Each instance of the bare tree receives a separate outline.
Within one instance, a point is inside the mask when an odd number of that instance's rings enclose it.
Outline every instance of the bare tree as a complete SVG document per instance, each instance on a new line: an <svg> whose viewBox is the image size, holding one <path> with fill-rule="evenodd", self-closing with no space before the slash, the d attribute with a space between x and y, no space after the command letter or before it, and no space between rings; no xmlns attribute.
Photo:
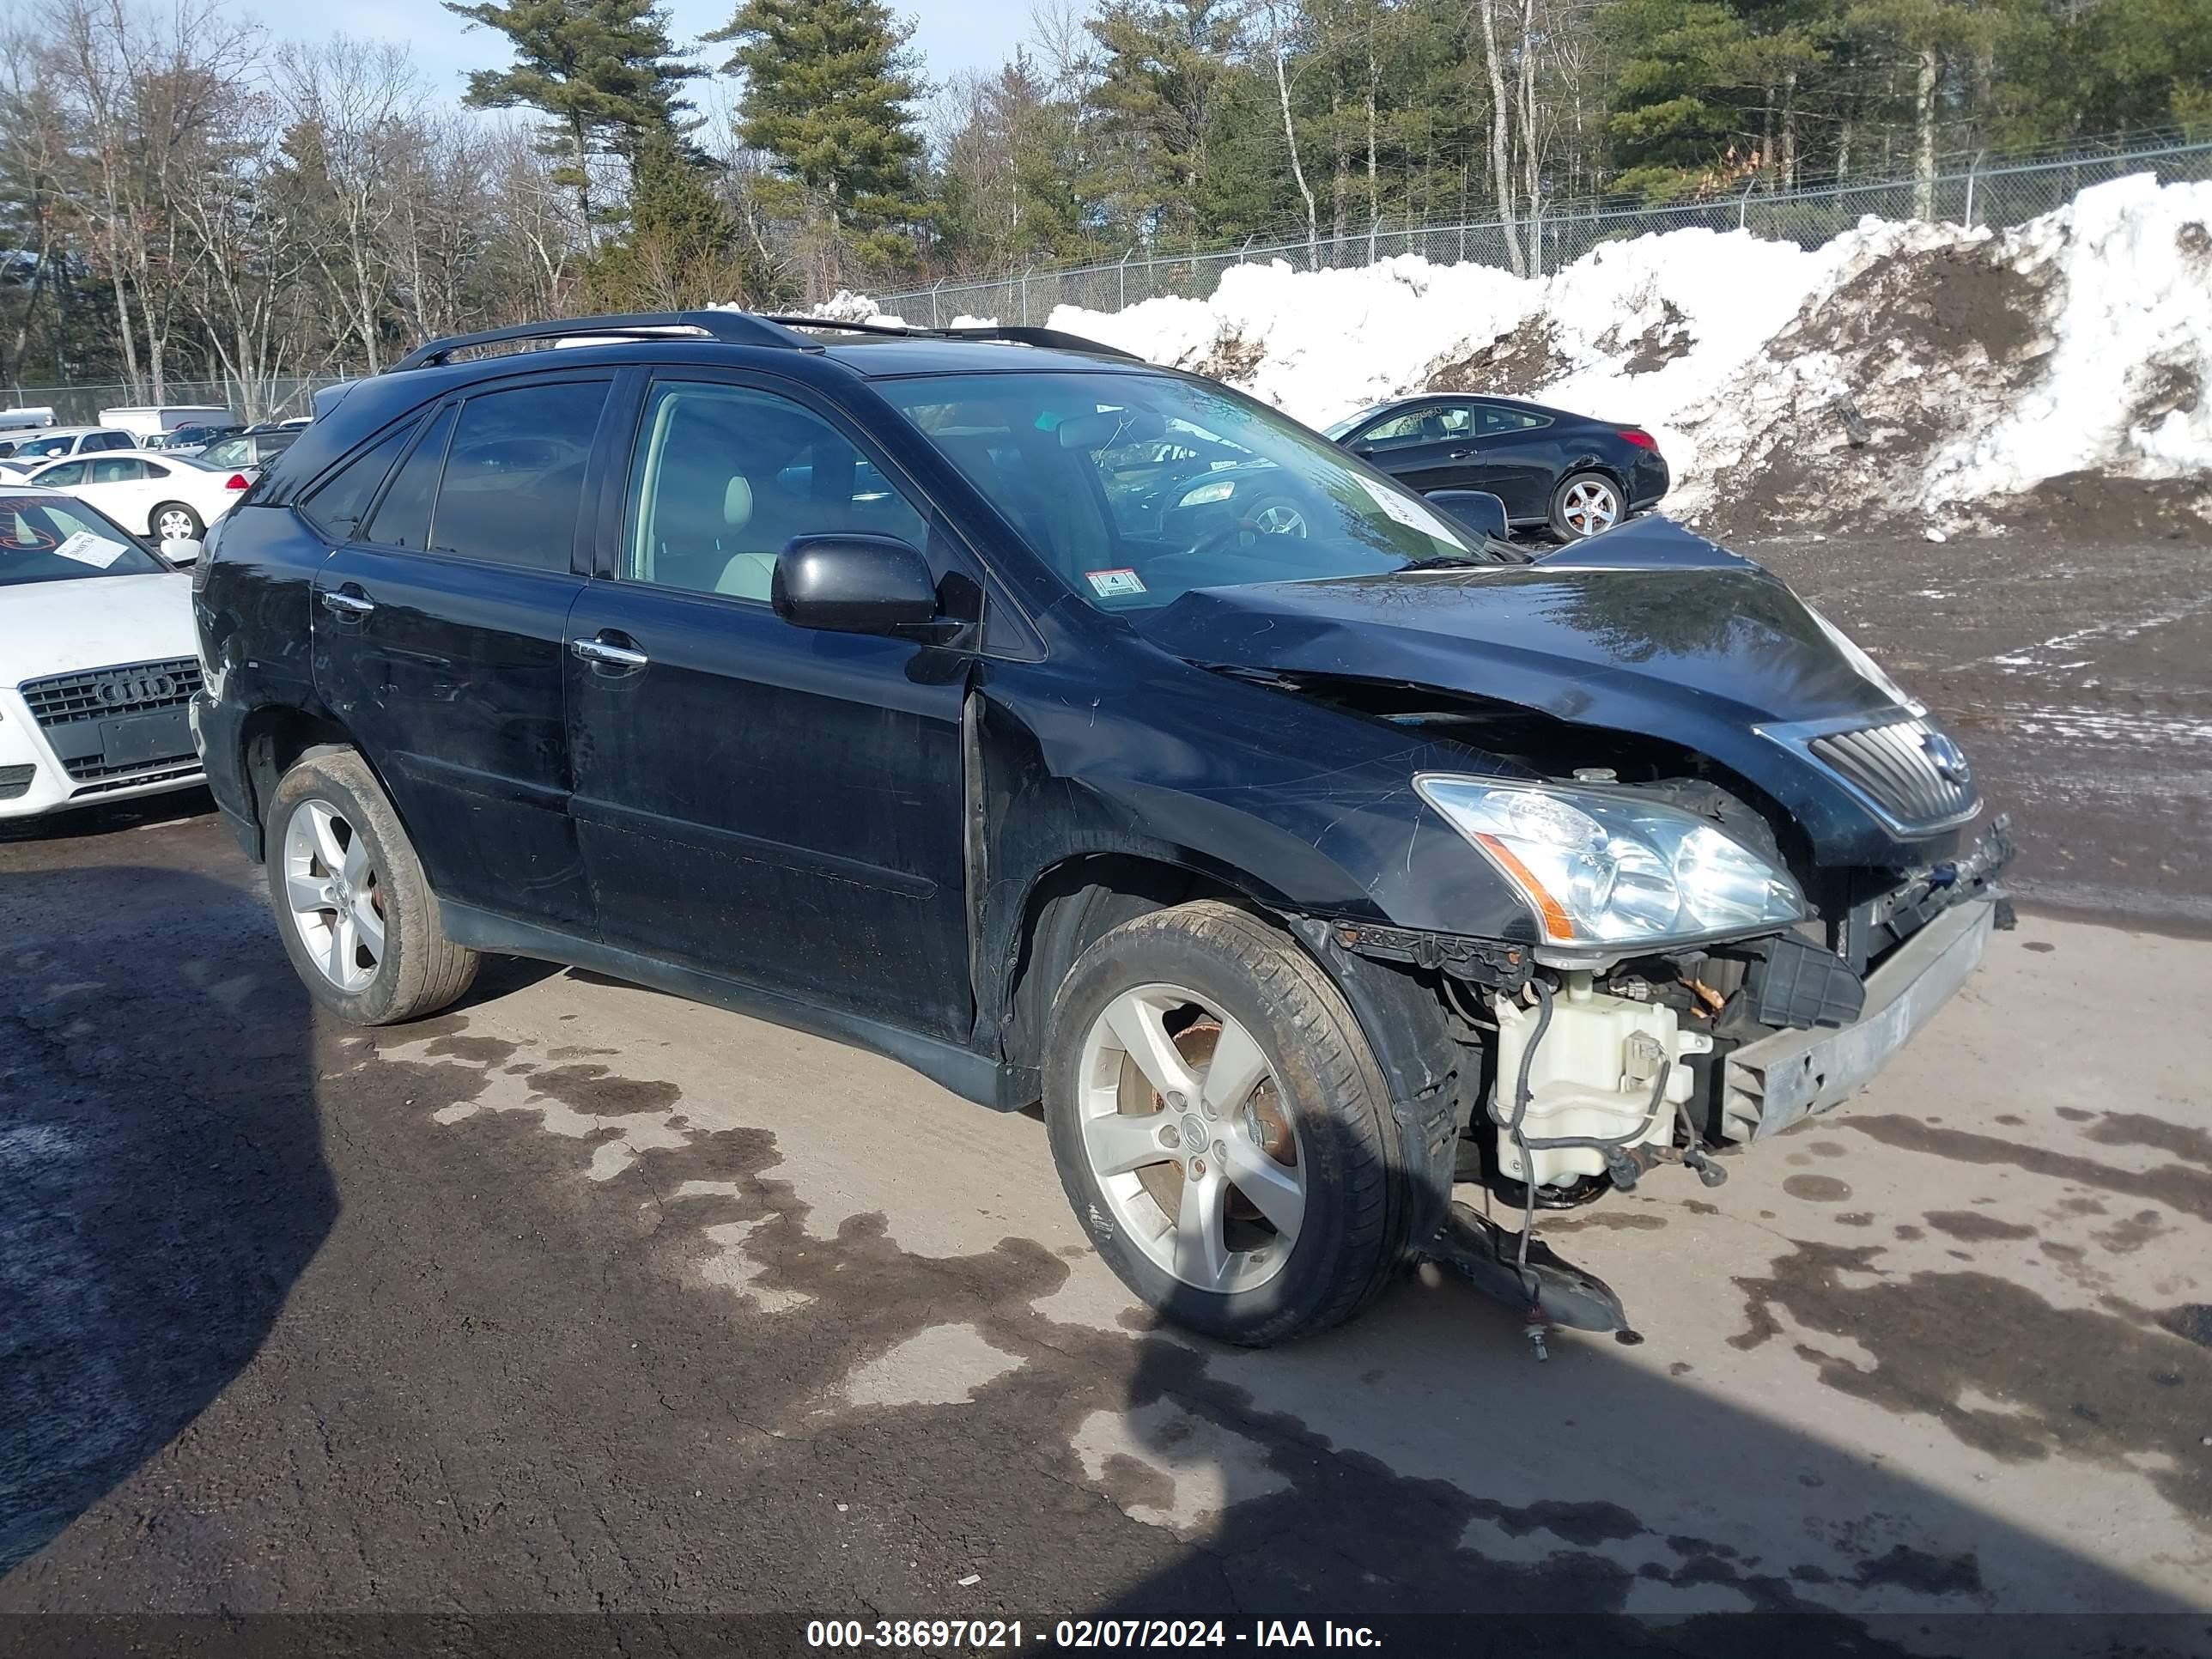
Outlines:
<svg viewBox="0 0 2212 1659"><path fill-rule="evenodd" d="M405 47L389 42L370 42L337 35L314 46L287 45L276 54L276 75L288 116L285 144L299 179L303 210L303 228L368 372L377 372L385 360L385 332L396 276L386 234L401 209L400 193L392 187L421 118L425 98Z"/></svg>
<svg viewBox="0 0 2212 1659"><path fill-rule="evenodd" d="M1265 8L1268 23L1268 43L1289 157L1295 183L1304 204L1310 269L1318 266L1317 204L1303 167L1292 107L1289 79L1285 69L1285 32L1279 0L1270 0ZM1370 176L1372 168L1371 112L1370 99Z"/></svg>
<svg viewBox="0 0 2212 1659"><path fill-rule="evenodd" d="M260 37L258 25L240 22L217 0L180 0L167 12L140 10L129 0L59 0L50 16L64 100L75 123L81 157L73 191L94 252L108 272L127 380L157 402L165 396L170 340L183 316L190 250L173 201L204 160L212 127L232 83L251 76ZM142 336L146 347L143 367L137 350Z"/></svg>

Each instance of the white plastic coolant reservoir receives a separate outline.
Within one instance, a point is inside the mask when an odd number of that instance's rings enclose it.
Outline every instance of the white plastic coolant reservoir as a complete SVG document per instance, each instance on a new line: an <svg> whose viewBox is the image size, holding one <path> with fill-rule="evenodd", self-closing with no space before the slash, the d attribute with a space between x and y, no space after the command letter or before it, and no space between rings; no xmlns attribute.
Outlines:
<svg viewBox="0 0 2212 1659"><path fill-rule="evenodd" d="M1530 1142L1559 1138L1601 1139L1629 1146L1671 1143L1677 1103L1688 1101L1695 1083L1683 1057L1711 1050L1711 1037L1680 1029L1673 1008L1611 996L1593 989L1589 974L1569 975L1567 988L1554 998L1552 1019L1535 1050L1529 1077L1530 1098L1521 1128ZM1498 1122L1498 1160L1504 1175L1526 1181L1521 1151L1503 1125L1511 1117L1520 1066L1540 1013L1502 995L1493 1000L1500 1034L1493 1115ZM1536 1185L1559 1185L1605 1170L1604 1153L1593 1148L1531 1151ZM1650 1109L1662 1055L1670 1063L1662 1104L1655 1114Z"/></svg>

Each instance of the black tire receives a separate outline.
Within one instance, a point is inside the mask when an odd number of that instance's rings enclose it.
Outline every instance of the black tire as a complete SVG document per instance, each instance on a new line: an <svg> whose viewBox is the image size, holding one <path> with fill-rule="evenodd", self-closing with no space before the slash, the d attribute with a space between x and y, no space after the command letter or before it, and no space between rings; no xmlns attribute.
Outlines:
<svg viewBox="0 0 2212 1659"><path fill-rule="evenodd" d="M1619 483L1604 473L1585 471L1569 475L1555 489L1549 511L1552 533L1562 542L1577 541L1625 521L1628 515L1626 497ZM1610 503L1610 521L1595 528L1577 526L1577 518L1589 524L1586 515L1578 510L1574 499L1578 490L1602 489Z"/></svg>
<svg viewBox="0 0 2212 1659"><path fill-rule="evenodd" d="M158 545L162 538L159 526L161 517L166 514L175 512L183 514L190 523L190 534L184 539L198 539L204 536L205 524L198 514L189 504L177 501L165 501L156 505L149 515L149 532Z"/></svg>
<svg viewBox="0 0 2212 1659"><path fill-rule="evenodd" d="M401 1023L434 1013L460 998L473 981L480 962L477 953L452 941L443 931L439 904L388 799L366 763L349 748L325 747L308 750L287 771L272 796L266 819L267 870L271 906L287 954L313 1000L353 1024L380 1025ZM287 847L294 816L315 801L335 810L350 832L364 840L383 926L383 947L367 985L350 991L343 988L315 960L287 896Z"/></svg>
<svg viewBox="0 0 2212 1659"><path fill-rule="evenodd" d="M1232 905L1206 900L1154 912L1123 924L1094 942L1076 962L1054 999L1044 1046L1044 1112L1051 1148L1069 1201L1098 1251L1134 1294L1170 1320L1210 1336L1255 1347L1308 1337L1349 1318L1378 1293L1403 1259L1415 1210L1384 1079L1353 1014L1321 966L1286 934ZM1163 1267L1127 1234L1084 1146L1079 1071L1085 1037L1109 1005L1130 989L1161 982L1190 990L1251 1034L1274 1074L1277 1103L1296 1131L1306 1209L1286 1261L1264 1284L1224 1293L1202 1290Z"/></svg>

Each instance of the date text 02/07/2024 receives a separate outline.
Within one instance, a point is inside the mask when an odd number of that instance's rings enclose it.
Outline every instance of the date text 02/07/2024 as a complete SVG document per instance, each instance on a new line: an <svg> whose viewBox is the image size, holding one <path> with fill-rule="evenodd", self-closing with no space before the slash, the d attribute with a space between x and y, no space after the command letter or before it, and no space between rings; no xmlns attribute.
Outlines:
<svg viewBox="0 0 2212 1659"><path fill-rule="evenodd" d="M1037 1644L1062 1649L1169 1649L1215 1647L1369 1649L1382 1646L1381 1637L1369 1626L1302 1620L1259 1620L1241 1629L1223 1620L1115 1619L1060 1619L1048 1623L1000 1619L916 1619L891 1620L810 1620L805 1636L811 1648L856 1650L1015 1649Z"/></svg>

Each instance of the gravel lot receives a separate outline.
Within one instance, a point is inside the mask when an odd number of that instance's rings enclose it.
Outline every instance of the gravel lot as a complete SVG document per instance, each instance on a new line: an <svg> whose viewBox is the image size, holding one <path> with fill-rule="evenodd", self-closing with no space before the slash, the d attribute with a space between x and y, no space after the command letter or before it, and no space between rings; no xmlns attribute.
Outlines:
<svg viewBox="0 0 2212 1659"><path fill-rule="evenodd" d="M1355 1326L1285 1352L1244 1354L1151 1328L1081 1241L1032 1118L990 1115L876 1058L586 975L501 963L457 1013L372 1035L311 1018L268 921L258 872L193 795L0 842L0 1612L686 1612L777 1608L836 1615L1145 1613L1354 1618L1385 1611L1833 1612L1791 1644L1838 1651L2075 1650L2093 1636L2179 1650L2211 1639L2212 1573L2212 950L2193 940L2035 913L1867 1098L1743 1158L1712 1192L1676 1170L1547 1232L1620 1290L1647 1340L1637 1347L1566 1335L1539 1366L1509 1316L1458 1285L1415 1273ZM1854 548L1826 543L1765 550L1956 724L2027 839L2031 896L2142 926L2212 919L2212 850L2206 847L2209 602L2185 590L2182 556L2145 546L2033 577L2002 546ZM2000 1632L1990 1612L2084 1614Z"/></svg>
<svg viewBox="0 0 2212 1659"><path fill-rule="evenodd" d="M2080 915L2197 933L2212 933L2212 549L2179 539L2085 546L2046 531L2020 532L1961 541L1807 539L1735 544L1778 572L1860 641L1947 722L1973 758L1988 798L2013 813L2023 851L2012 884L2029 902Z"/></svg>

